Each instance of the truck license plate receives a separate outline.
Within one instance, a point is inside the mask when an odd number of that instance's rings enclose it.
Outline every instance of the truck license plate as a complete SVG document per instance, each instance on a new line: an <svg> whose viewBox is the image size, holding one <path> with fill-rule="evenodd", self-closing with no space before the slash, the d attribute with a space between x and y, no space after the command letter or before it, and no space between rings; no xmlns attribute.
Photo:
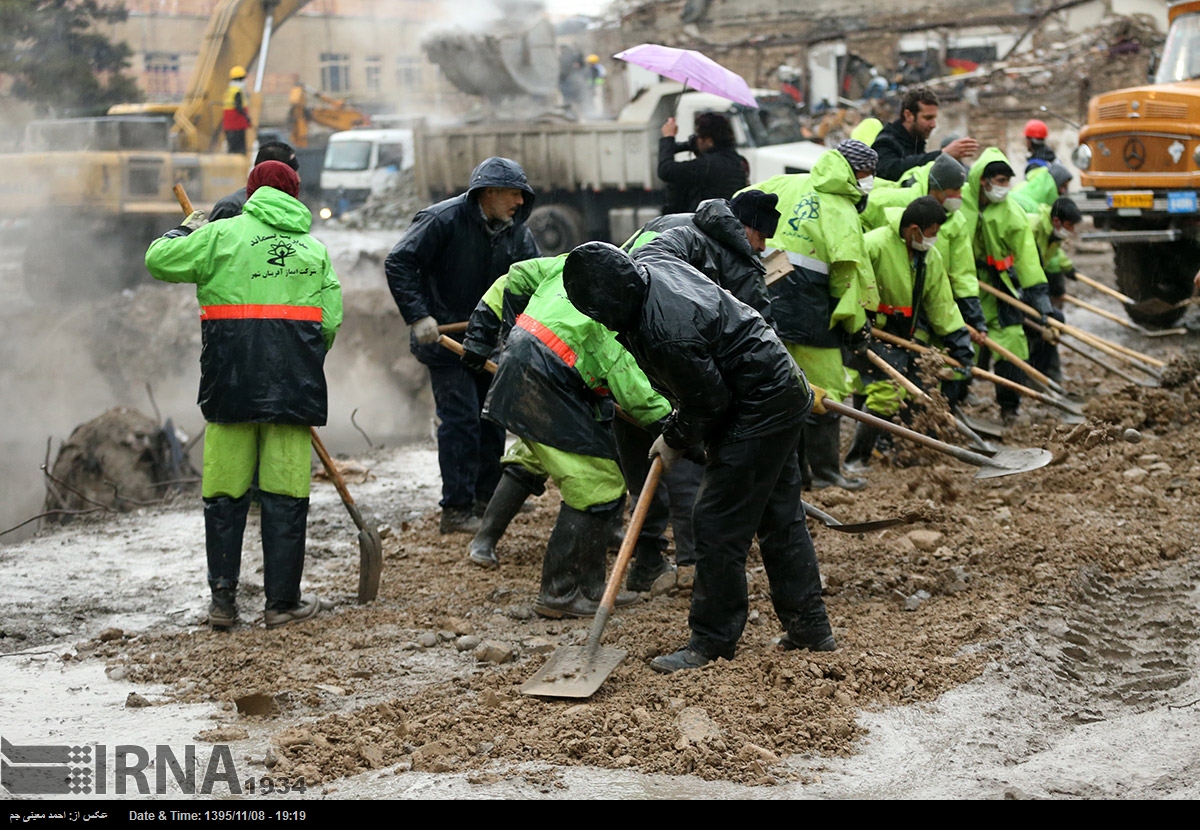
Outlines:
<svg viewBox="0 0 1200 830"><path fill-rule="evenodd" d="M1149 209L1153 208L1154 196L1153 191L1139 191L1135 192L1120 192L1109 194L1108 201L1110 208L1134 208Z"/></svg>
<svg viewBox="0 0 1200 830"><path fill-rule="evenodd" d="M1168 213L1195 213L1199 210L1197 197L1197 193L1193 191L1185 191L1181 192L1172 192L1168 193Z"/></svg>

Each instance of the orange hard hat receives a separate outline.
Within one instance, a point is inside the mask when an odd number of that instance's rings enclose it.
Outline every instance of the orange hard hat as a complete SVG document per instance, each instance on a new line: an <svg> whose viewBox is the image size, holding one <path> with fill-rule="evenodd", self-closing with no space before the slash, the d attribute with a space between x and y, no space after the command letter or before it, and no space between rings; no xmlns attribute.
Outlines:
<svg viewBox="0 0 1200 830"><path fill-rule="evenodd" d="M1026 122L1024 129L1024 136L1028 138L1037 139L1046 139L1048 135L1048 128L1044 121L1036 119L1032 119Z"/></svg>

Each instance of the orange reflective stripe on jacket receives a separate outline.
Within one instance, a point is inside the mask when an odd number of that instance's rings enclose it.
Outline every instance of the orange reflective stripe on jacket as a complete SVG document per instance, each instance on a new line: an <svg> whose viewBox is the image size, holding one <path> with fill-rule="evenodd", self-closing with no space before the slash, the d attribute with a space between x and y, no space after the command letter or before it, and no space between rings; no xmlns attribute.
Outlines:
<svg viewBox="0 0 1200 830"><path fill-rule="evenodd" d="M987 257L987 264L999 271L1003 271L1012 267L1014 262L1014 258L1011 254L1003 259L1001 260L996 260L990 253Z"/></svg>
<svg viewBox="0 0 1200 830"><path fill-rule="evenodd" d="M515 325L531 333L547 346L569 366L574 367L577 359L575 351L552 331L533 318L521 313L515 321Z"/></svg>
<svg viewBox="0 0 1200 830"><path fill-rule="evenodd" d="M318 322L322 322L322 308L318 306L246 304L242 305L218 305L200 307L201 320L258 319L287 319Z"/></svg>
<svg viewBox="0 0 1200 830"><path fill-rule="evenodd" d="M887 315L898 315L906 317L912 317L912 306L892 306L884 303L880 303L877 308L877 312Z"/></svg>

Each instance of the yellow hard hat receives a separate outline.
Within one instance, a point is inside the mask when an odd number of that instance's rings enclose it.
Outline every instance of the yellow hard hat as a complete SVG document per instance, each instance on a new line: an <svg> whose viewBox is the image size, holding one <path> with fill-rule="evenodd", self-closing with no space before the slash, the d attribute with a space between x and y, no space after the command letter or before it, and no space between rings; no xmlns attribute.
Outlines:
<svg viewBox="0 0 1200 830"><path fill-rule="evenodd" d="M240 66L235 66L230 69L229 76L230 80L237 80L244 79L247 74L245 68L239 65Z"/></svg>
<svg viewBox="0 0 1200 830"><path fill-rule="evenodd" d="M596 54L589 54L586 59L587 63L595 64L600 62L600 57Z"/></svg>

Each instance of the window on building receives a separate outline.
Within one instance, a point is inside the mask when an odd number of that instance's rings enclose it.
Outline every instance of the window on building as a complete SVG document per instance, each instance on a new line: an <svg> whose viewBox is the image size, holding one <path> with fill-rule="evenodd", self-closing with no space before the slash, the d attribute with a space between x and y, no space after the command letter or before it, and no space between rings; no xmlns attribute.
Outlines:
<svg viewBox="0 0 1200 830"><path fill-rule="evenodd" d="M332 93L346 92L350 90L350 62L348 53L328 53L321 53L321 81L322 91Z"/></svg>
<svg viewBox="0 0 1200 830"><path fill-rule="evenodd" d="M381 91L382 57L378 55L370 55L365 57L365 73L366 89L369 94L379 94Z"/></svg>
<svg viewBox="0 0 1200 830"><path fill-rule="evenodd" d="M160 96L169 96L177 94L181 91L180 64L180 56L176 53L150 52L144 55L144 68L145 90L147 94L153 97Z"/></svg>
<svg viewBox="0 0 1200 830"><path fill-rule="evenodd" d="M418 91L423 88L424 78L424 64L421 58L410 56L396 56L396 84L403 91Z"/></svg>

